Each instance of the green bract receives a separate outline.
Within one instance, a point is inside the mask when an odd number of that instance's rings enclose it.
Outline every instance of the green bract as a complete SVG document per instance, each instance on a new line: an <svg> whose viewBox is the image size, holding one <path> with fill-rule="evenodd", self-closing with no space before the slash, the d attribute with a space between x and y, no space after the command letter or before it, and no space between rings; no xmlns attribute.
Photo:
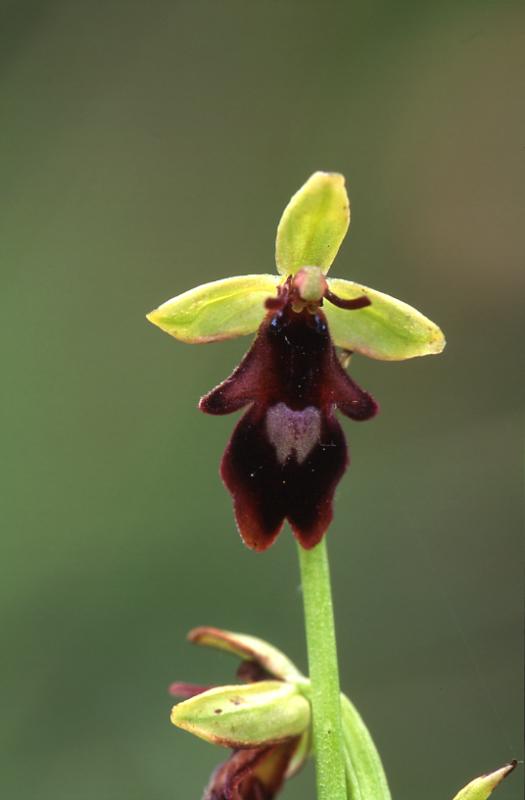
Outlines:
<svg viewBox="0 0 525 800"><path fill-rule="evenodd" d="M172 711L171 720L174 724L210 742L234 748L268 745L303 734L310 726L310 705L294 685L280 681L266 680L246 685L217 687L199 694L175 706Z"/></svg>
<svg viewBox="0 0 525 800"><path fill-rule="evenodd" d="M491 795L493 791L516 766L516 761L514 761L491 773L480 776L472 781L462 789L454 798L454 800L486 800Z"/></svg>
<svg viewBox="0 0 525 800"><path fill-rule="evenodd" d="M292 198L286 208L279 223L276 242L276 262L279 275L262 274L231 277L201 285L169 300L146 316L151 322L179 340L190 343L205 343L255 333L266 314L265 301L276 296L279 285L302 270L297 277L299 296L306 301L323 302L320 293L326 284L324 276L335 257L348 228L350 219L349 203L343 176L336 173L315 172ZM334 343L339 346L380 360L400 360L441 352L445 345L444 335L436 325L411 306L385 294L353 282L335 278L327 280L330 292L345 300L367 295L372 305L350 312L324 299L323 308Z"/></svg>
<svg viewBox="0 0 525 800"><path fill-rule="evenodd" d="M285 276L295 273L304 266L318 266L326 273L330 267L348 230L350 219L350 208L343 175L335 173L315 172L291 199L282 216L277 229L276 246L276 262L278 271Z"/></svg>

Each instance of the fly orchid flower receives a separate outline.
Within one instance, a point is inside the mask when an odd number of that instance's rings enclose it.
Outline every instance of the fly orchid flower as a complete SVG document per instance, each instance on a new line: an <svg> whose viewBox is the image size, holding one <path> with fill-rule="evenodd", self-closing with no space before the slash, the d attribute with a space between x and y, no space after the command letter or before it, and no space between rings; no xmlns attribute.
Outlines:
<svg viewBox="0 0 525 800"><path fill-rule="evenodd" d="M272 800L281 788L285 780L295 774L303 765L309 754L311 745L310 705L297 687L308 682L285 655L267 643L257 638L203 626L190 632L188 639L197 644L208 645L234 653L242 659L237 675L248 684L209 688L183 683L171 684L170 693L187 699L173 708L171 719L174 724L212 743L232 748L231 756L214 771L204 794L203 800Z"/></svg>
<svg viewBox="0 0 525 800"><path fill-rule="evenodd" d="M277 275L250 275L228 278L199 286L164 303L147 316L150 321L179 340L192 343L213 342L258 331L255 341L232 375L200 400L200 410L212 414L228 414L250 405L236 427L222 459L221 475L232 496L237 523L244 542L252 549L262 551L272 545L286 518L302 547L311 548L321 540L331 521L333 494L348 464L346 441L334 410L360 422L376 415L378 404L348 376L334 348L338 345L345 354L357 352L379 360L401 360L443 351L445 342L441 329L414 308L385 294L350 281L325 277L349 228L350 210L343 175L316 171L291 199L280 220L276 241Z"/></svg>

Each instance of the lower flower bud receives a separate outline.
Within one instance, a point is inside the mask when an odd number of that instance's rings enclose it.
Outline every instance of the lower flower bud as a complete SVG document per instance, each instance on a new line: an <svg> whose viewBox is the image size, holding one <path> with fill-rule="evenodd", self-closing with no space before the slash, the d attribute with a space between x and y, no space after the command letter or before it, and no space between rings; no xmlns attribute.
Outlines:
<svg viewBox="0 0 525 800"><path fill-rule="evenodd" d="M245 748L271 745L298 736L308 729L310 722L310 705L294 685L279 681L266 680L246 685L217 687L199 694L175 706L172 711L171 718L172 723L212 743L233 748Z"/></svg>

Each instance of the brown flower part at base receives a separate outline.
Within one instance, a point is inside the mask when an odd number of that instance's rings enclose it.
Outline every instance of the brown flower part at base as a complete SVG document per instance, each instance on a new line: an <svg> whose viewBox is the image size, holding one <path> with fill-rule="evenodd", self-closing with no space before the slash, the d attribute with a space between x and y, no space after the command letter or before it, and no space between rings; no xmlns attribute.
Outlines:
<svg viewBox="0 0 525 800"><path fill-rule="evenodd" d="M352 419L362 421L374 416L378 409L376 402L348 376L341 365L330 337L326 318L321 309L323 297L306 301L300 293L302 272L281 286L278 297L267 300L268 311L251 348L230 377L201 399L199 408L209 414L227 414L251 405L236 427L222 459L221 475L233 498L236 518L242 538L249 548L260 551L267 549L273 542L287 518L294 534L304 548L311 548L321 540L332 519L332 502L336 487L348 464L348 457L344 434L335 415L336 408ZM367 297L351 301L340 301L325 288L322 294L331 302L338 302L346 308L361 308L369 304Z"/></svg>
<svg viewBox="0 0 525 800"><path fill-rule="evenodd" d="M287 769L296 749L299 739L297 738L277 745L263 748L235 750L230 757L214 771L203 796L203 800L272 800L279 791L284 781Z"/></svg>

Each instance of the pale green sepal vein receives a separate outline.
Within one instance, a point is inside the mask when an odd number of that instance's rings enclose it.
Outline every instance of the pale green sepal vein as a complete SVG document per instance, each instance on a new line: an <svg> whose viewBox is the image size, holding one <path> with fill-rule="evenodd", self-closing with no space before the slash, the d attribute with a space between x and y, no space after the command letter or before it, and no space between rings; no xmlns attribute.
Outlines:
<svg viewBox="0 0 525 800"><path fill-rule="evenodd" d="M341 707L347 787L347 791L349 800L392 800L386 777L379 754L370 734L360 715L347 697L341 693Z"/></svg>
<svg viewBox="0 0 525 800"><path fill-rule="evenodd" d="M491 773L483 775L475 779L468 784L455 796L453 800L486 800L492 793L495 788L513 771L516 766L516 761L514 761Z"/></svg>
<svg viewBox="0 0 525 800"><path fill-rule="evenodd" d="M300 268L307 266L318 266L326 273L331 265L347 232L350 221L350 208L343 175L318 171L314 173L293 196L284 211L278 226L276 241L276 262L278 271L283 275L295 274Z"/></svg>
<svg viewBox="0 0 525 800"><path fill-rule="evenodd" d="M338 346L379 360L394 361L443 352L446 343L444 336L439 327L413 307L386 294L347 280L334 278L328 280L330 291L344 299L352 299L365 295L371 300L371 305L362 309L349 311L335 306L325 300L323 307L333 341Z"/></svg>
<svg viewBox="0 0 525 800"><path fill-rule="evenodd" d="M283 280L278 275L256 274L226 278L201 285L169 300L147 315L148 320L169 334L184 342L191 343L207 343L250 334L256 331L265 316L264 302L268 297L276 295L277 286Z"/></svg>
<svg viewBox="0 0 525 800"><path fill-rule="evenodd" d="M171 720L173 724L211 743L233 748L264 746L302 735L310 725L310 705L294 685L278 681L267 680L245 685L220 686L201 693L177 705L172 709Z"/></svg>

